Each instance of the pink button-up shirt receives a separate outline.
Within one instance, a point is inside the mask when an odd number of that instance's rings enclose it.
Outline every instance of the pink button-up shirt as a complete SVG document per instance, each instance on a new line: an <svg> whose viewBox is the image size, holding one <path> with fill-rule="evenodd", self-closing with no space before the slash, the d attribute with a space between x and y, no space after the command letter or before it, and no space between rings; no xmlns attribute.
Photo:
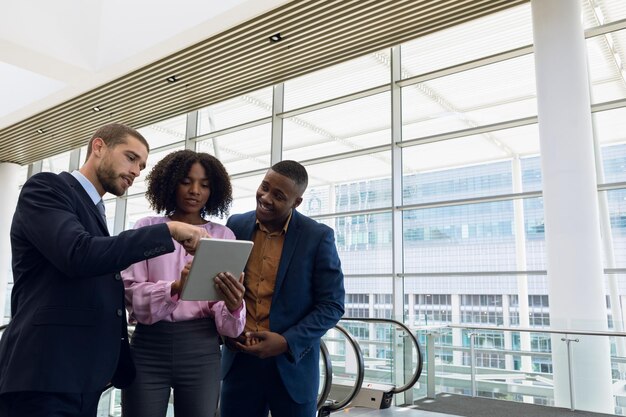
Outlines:
<svg viewBox="0 0 626 417"><path fill-rule="evenodd" d="M176 251L134 264L122 272L125 289L126 306L129 312L129 319L131 323L151 324L160 321L176 322L209 317L214 318L219 334L233 338L239 336L244 329L246 316L245 306L232 313L228 309L223 301L193 301L179 300L178 296L171 297L171 286L174 281L180 278L180 273L187 262L193 259L178 242L174 241ZM209 222L198 227L204 227L211 237L226 239L235 239L233 232L228 228L219 224ZM140 219L136 224L135 229L143 226L170 222L168 217L154 216Z"/></svg>

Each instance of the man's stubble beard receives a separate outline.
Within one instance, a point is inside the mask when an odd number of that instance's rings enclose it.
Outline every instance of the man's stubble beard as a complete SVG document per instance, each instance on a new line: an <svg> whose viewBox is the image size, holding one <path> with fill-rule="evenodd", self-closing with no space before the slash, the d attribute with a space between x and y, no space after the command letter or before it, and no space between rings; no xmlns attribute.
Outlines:
<svg viewBox="0 0 626 417"><path fill-rule="evenodd" d="M97 177L103 188L105 192L108 192L117 196L121 196L125 193L126 189L120 185L119 181L120 175L115 172L110 163L108 158L106 158L99 167L96 172Z"/></svg>

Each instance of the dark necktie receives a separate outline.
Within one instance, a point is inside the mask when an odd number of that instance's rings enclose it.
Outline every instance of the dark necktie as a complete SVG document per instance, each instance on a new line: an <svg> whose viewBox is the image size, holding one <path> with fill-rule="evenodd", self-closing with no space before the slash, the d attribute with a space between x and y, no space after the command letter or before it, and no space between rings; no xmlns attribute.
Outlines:
<svg viewBox="0 0 626 417"><path fill-rule="evenodd" d="M96 205L106 225L107 220L105 212L105 206L102 199L96 204Z"/></svg>

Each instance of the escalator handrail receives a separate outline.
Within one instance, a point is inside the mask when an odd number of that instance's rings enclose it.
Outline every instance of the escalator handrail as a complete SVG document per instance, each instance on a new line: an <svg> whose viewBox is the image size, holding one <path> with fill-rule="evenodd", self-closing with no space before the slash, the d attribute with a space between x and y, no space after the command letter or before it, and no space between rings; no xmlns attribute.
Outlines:
<svg viewBox="0 0 626 417"><path fill-rule="evenodd" d="M349 343L352 347L355 353L357 362L357 373L355 383L351 393L346 398L340 402L324 405L322 408L331 412L340 410L344 408L358 395L364 380L364 358L360 346L354 336L342 326L336 323L335 328L344 334Z"/></svg>
<svg viewBox="0 0 626 417"><path fill-rule="evenodd" d="M416 349L417 353L417 367L411 379L401 387L394 387L391 391L395 394L403 392L411 388L418 380L421 375L423 368L423 355L421 347L416 337L410 329L403 323L393 319L379 318L362 318L342 317L341 321L350 321L373 322L388 323L393 324L403 329L408 334Z"/></svg>
<svg viewBox="0 0 626 417"><path fill-rule="evenodd" d="M325 378L323 387L317 403L317 410L320 410L326 402L332 386L332 364L329 352L324 341L320 338L320 352L322 357L324 361L325 373Z"/></svg>

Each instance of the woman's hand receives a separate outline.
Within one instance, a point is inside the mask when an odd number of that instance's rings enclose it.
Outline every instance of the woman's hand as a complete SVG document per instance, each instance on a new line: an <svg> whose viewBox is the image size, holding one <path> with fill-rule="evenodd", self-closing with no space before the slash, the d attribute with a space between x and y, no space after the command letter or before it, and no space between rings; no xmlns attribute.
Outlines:
<svg viewBox="0 0 626 417"><path fill-rule="evenodd" d="M216 288L224 295L223 299L230 312L233 312L240 308L243 302L243 297L245 292L245 288L243 284L244 278L244 273L241 273L239 279L236 278L231 274L227 272L221 272L214 279Z"/></svg>
<svg viewBox="0 0 626 417"><path fill-rule="evenodd" d="M171 286L171 296L173 297L177 295L180 296L180 295L188 277L191 266L192 261L188 261L181 272L180 279L173 282Z"/></svg>

